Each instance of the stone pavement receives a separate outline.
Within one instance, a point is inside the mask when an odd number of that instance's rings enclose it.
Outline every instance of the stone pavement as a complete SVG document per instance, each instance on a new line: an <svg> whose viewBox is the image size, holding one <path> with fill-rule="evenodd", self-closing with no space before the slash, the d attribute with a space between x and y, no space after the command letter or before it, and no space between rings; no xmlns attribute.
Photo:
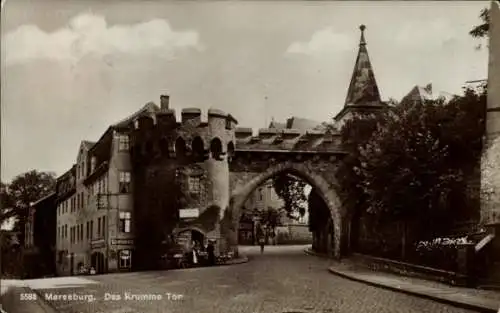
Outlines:
<svg viewBox="0 0 500 313"><path fill-rule="evenodd" d="M339 276L371 285L436 301L464 308L475 310L479 312L490 312L495 313L500 312L500 292L450 286L445 284L412 277L406 277L394 274L370 270L347 259L340 262L334 262L329 268L330 272ZM305 253L316 255L308 248Z"/></svg>
<svg viewBox="0 0 500 313"><path fill-rule="evenodd" d="M241 247L241 253L250 257L249 262L240 265L165 271L145 272L101 275L88 278L96 283L81 282L80 286L53 289L47 288L36 290L43 297L53 297L48 302L61 313L179 313L183 312L218 313L279 313L283 312L336 313L366 312L375 313L444 313L452 312L463 313L476 311L458 308L444 304L379 288L328 274L327 268L333 264L331 260L304 255L305 246L266 246L264 254L260 254L259 247ZM142 295L150 296L151 299L133 299L129 295ZM54 299L58 296L71 296L76 299ZM151 296L157 296L156 301Z"/></svg>

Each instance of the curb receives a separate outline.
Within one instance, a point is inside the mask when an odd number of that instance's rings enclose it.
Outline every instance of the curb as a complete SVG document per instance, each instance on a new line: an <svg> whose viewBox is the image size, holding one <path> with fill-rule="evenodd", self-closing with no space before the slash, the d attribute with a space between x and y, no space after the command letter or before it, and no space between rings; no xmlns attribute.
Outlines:
<svg viewBox="0 0 500 313"><path fill-rule="evenodd" d="M482 305L471 304L464 302L460 302L442 297L439 297L425 293L416 291L412 291L400 288L385 284L377 283L364 279L359 278L352 275L347 274L341 271L337 270L333 267L329 267L328 271L333 274L346 279L385 289L402 293L419 297L449 305L465 309L474 310L481 312L492 313L498 313L498 308L493 308ZM305 249L304 252L309 255L325 258L328 258L328 256L314 252L309 249Z"/></svg>
<svg viewBox="0 0 500 313"><path fill-rule="evenodd" d="M358 278L348 274L339 271L332 267L328 268L328 270L331 273L343 278L381 288L402 293L415 296L426 299L431 300L456 307L470 310L474 310L479 312L494 313L498 313L498 310L493 308L480 305L472 304L464 302L460 302L453 300L440 297L421 292L416 291L412 291L396 287L389 285L378 283L373 282L365 279Z"/></svg>

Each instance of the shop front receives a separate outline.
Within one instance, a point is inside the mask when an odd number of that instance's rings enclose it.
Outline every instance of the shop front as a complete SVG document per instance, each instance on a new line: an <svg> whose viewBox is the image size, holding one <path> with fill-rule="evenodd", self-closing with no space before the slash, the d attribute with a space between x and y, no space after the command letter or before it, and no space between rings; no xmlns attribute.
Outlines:
<svg viewBox="0 0 500 313"><path fill-rule="evenodd" d="M131 271L132 267L133 255L133 247L134 243L133 239L126 239L114 238L116 239L111 239L109 253L109 272L126 272Z"/></svg>

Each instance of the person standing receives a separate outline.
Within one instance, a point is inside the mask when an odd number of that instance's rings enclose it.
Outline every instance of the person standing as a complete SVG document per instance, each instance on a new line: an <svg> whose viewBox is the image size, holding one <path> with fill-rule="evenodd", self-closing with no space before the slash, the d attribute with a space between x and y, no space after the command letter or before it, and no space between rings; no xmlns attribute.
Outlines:
<svg viewBox="0 0 500 313"><path fill-rule="evenodd" d="M213 241L210 240L208 243L207 249L208 259L210 265L215 265L215 249Z"/></svg>
<svg viewBox="0 0 500 313"><path fill-rule="evenodd" d="M258 236L258 242L260 246L261 255L264 251L265 241L265 233L262 227L263 226L259 227Z"/></svg>

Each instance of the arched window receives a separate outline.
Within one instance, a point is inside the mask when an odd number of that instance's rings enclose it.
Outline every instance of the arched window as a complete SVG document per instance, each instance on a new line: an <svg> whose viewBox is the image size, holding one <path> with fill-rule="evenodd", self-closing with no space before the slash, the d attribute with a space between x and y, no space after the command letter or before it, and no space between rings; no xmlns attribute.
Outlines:
<svg viewBox="0 0 500 313"><path fill-rule="evenodd" d="M211 140L210 151L213 159L218 160L222 160L222 144L220 140L221 139L215 138Z"/></svg>
<svg viewBox="0 0 500 313"><path fill-rule="evenodd" d="M160 151L161 155L164 156L168 156L169 151L168 142L166 138L161 138L159 143Z"/></svg>
<svg viewBox="0 0 500 313"><path fill-rule="evenodd" d="M228 143L227 152L228 160L229 162L232 161L233 156L234 158L234 154L235 148L233 143L232 141Z"/></svg>
<svg viewBox="0 0 500 313"><path fill-rule="evenodd" d="M186 144L184 140L180 136L176 141L175 146L175 150L176 156L177 158L184 157L186 154Z"/></svg>
<svg viewBox="0 0 500 313"><path fill-rule="evenodd" d="M204 161L204 144L201 138L200 137L196 137L192 142L192 152L193 158L195 162L200 162Z"/></svg>

